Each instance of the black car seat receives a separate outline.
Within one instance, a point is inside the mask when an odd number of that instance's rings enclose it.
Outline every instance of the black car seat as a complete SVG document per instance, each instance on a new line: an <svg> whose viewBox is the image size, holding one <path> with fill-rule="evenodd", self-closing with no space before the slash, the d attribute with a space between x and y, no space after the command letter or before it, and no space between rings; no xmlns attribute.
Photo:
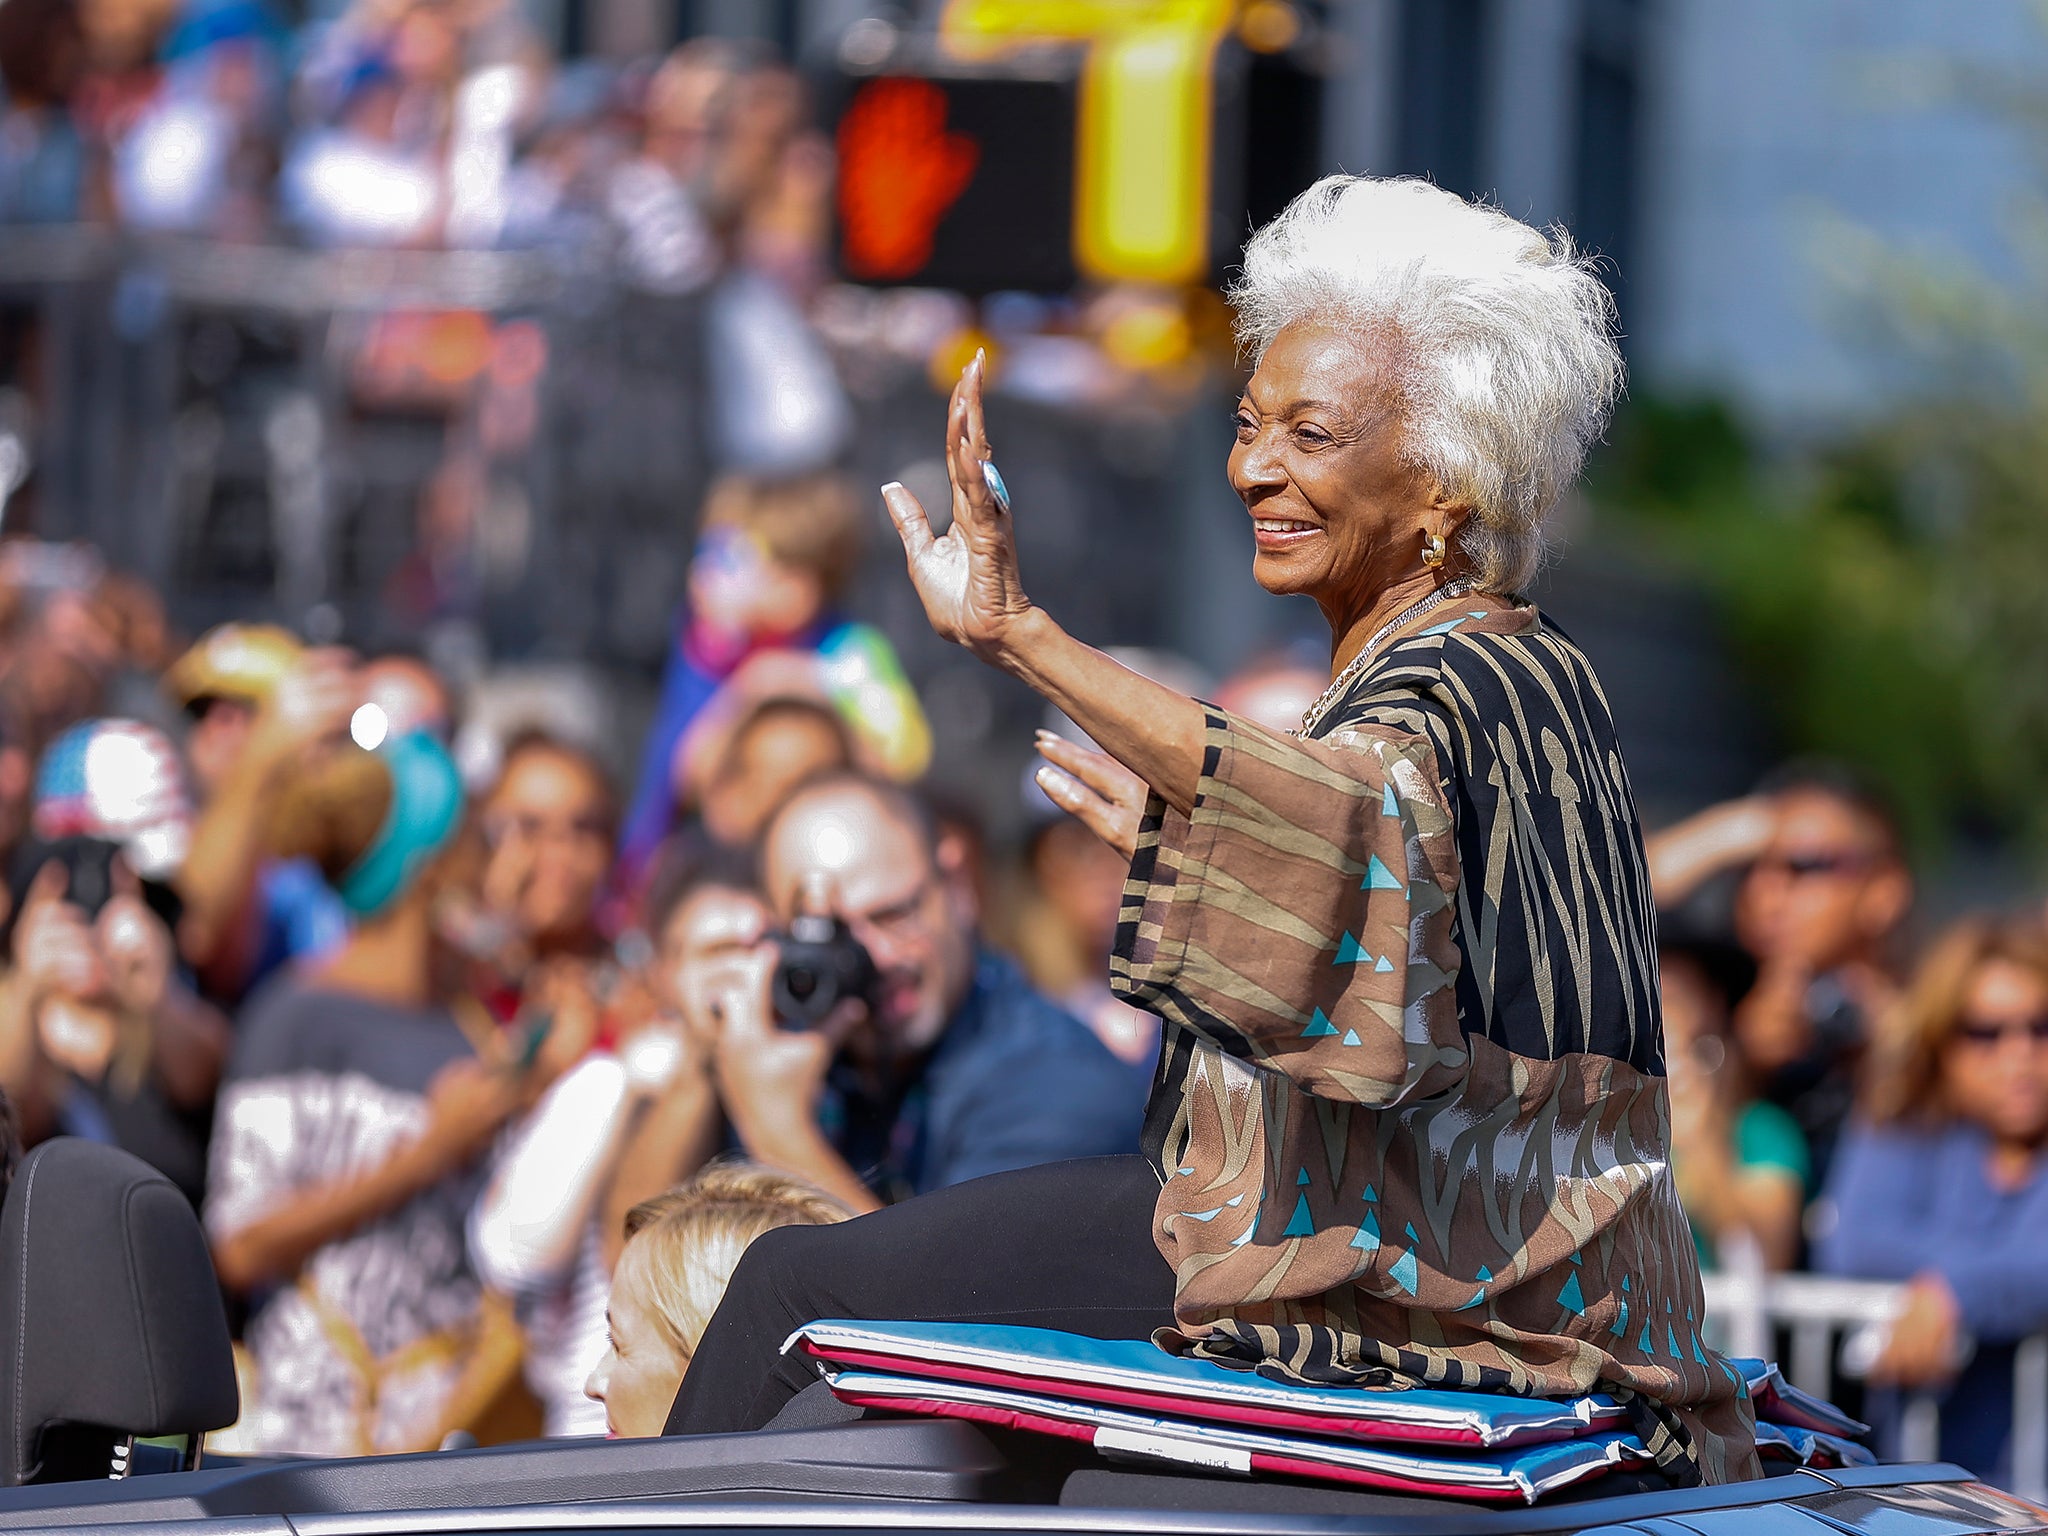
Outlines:
<svg viewBox="0 0 2048 1536"><path fill-rule="evenodd" d="M186 1197L150 1166L118 1149L67 1137L43 1143L22 1160L0 1214L0 1484L122 1477L130 1469L136 1437L192 1436L233 1423L238 1413L238 1396L223 1302L198 1221Z"/></svg>

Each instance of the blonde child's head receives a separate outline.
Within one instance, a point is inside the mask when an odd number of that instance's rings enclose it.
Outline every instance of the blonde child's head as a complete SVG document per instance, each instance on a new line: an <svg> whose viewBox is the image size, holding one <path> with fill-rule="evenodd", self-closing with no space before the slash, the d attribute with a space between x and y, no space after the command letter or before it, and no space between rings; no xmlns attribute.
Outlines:
<svg viewBox="0 0 2048 1536"><path fill-rule="evenodd" d="M836 1224L852 1214L845 1206L801 1180L746 1162L714 1164L680 1185L630 1209L624 1221L626 1240L615 1275L608 1314L609 1348L586 1384L586 1393L606 1406L609 1433L618 1436L659 1435L681 1379L742 1255L756 1238L779 1226Z"/></svg>

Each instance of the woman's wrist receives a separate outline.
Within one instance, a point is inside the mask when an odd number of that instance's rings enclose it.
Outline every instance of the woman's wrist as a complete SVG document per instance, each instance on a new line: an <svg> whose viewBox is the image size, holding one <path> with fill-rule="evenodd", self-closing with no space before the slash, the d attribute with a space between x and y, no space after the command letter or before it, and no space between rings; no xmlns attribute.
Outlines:
<svg viewBox="0 0 2048 1536"><path fill-rule="evenodd" d="M1060 643L1070 638L1050 615L1034 603L1006 624L996 645L983 658L1043 694L1046 662Z"/></svg>
<svg viewBox="0 0 2048 1536"><path fill-rule="evenodd" d="M762 1115L740 1110L731 1114L734 1133L754 1159L816 1180L817 1170L840 1161L837 1150L810 1116L794 1117L777 1114Z"/></svg>

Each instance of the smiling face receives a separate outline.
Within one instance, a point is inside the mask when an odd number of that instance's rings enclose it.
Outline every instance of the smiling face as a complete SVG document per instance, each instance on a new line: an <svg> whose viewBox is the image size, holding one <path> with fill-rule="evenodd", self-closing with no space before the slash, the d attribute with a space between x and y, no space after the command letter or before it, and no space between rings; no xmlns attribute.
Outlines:
<svg viewBox="0 0 2048 1536"><path fill-rule="evenodd" d="M594 913L612 853L610 793L591 765L571 754L536 745L514 756L485 804L481 820L492 853L484 878L485 900L535 942L566 947L583 940L592 930Z"/></svg>
<svg viewBox="0 0 2048 1536"><path fill-rule="evenodd" d="M1402 460L1402 416L1388 368L1388 347L1337 327L1298 322L1282 329L1262 357L1239 405L1228 476L1254 520L1254 576L1269 593L1309 595L1337 625L1353 622L1371 611L1390 587L1421 576L1425 533L1451 538L1465 510L1440 499L1433 479Z"/></svg>

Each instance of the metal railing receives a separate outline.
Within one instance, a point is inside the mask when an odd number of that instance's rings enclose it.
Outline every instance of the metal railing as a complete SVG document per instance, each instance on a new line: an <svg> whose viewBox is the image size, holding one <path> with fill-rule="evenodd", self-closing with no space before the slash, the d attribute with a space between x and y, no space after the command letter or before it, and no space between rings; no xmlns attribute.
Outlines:
<svg viewBox="0 0 2048 1536"><path fill-rule="evenodd" d="M1904 1285L1798 1274L1769 1273L1737 1254L1731 1267L1704 1276L1709 1342L1732 1356L1769 1358L1781 1329L1791 1340L1786 1372L1794 1386L1830 1398L1841 1381L1860 1378L1868 1362L1844 1357L1864 1352L1846 1347L1870 1330L1883 1330L1903 1309ZM2036 1334L2017 1345L2013 1369L2012 1492L2036 1502L2048 1500L2048 1334ZM1899 1454L1906 1461L1940 1460L1940 1402L1935 1394L1917 1393L1907 1397L1901 1420Z"/></svg>
<svg viewBox="0 0 2048 1536"><path fill-rule="evenodd" d="M552 252L317 250L73 227L0 229L0 396L27 403L34 483L7 521L56 539L85 539L165 592L185 628L246 616L310 625L315 609L348 616L350 637L381 643L393 586L424 565L428 494L444 481L469 502L459 601L498 654L543 654L651 666L665 652L691 521L709 474L701 359L703 298L646 293L610 267ZM490 433L481 388L499 329L511 324L538 370L527 427L512 447ZM393 318L471 317L467 326L406 343L400 391L380 393L375 360L392 356Z"/></svg>

